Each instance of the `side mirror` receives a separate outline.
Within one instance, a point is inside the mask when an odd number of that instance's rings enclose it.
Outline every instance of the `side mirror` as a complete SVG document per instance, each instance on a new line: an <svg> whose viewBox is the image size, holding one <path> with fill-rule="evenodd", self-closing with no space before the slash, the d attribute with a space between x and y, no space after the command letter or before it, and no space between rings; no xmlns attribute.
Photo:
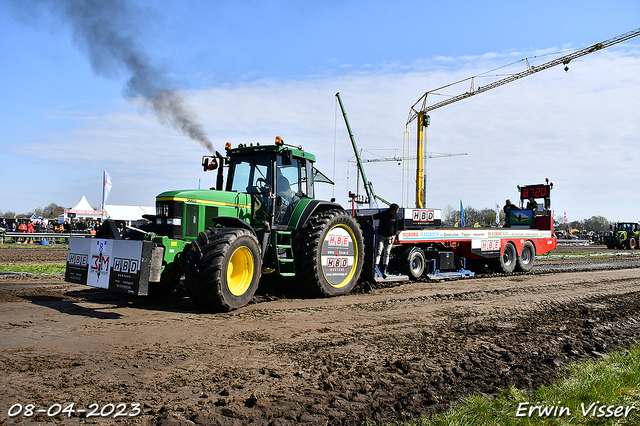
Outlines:
<svg viewBox="0 0 640 426"><path fill-rule="evenodd" d="M218 167L218 163L215 157L211 156L204 156L202 160L202 164L204 172L208 171L212 171L217 169Z"/></svg>
<svg viewBox="0 0 640 426"><path fill-rule="evenodd" d="M285 165L292 165L293 163L293 153L291 150L287 150L282 152L282 164Z"/></svg>

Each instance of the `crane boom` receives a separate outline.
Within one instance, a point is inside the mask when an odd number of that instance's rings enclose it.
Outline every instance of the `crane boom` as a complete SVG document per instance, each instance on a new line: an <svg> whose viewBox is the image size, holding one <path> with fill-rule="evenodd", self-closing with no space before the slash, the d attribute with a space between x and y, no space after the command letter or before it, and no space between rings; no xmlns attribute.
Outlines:
<svg viewBox="0 0 640 426"><path fill-rule="evenodd" d="M386 157L367 159L361 158L362 163L377 162L397 162L417 160L417 156L413 156L407 157L408 156L401 157L396 156L392 157ZM457 156L465 156L469 154L465 153L450 153L446 154L442 153L427 153L426 156L428 158L441 158Z"/></svg>
<svg viewBox="0 0 640 426"><path fill-rule="evenodd" d="M514 74L502 79L476 89L466 92L429 106L426 105L427 98L428 94L435 92L451 85L449 85L438 88L425 93L411 108L407 123L408 126L420 113L426 113L453 103L487 91L525 77L561 64L566 65L572 60L625 41L640 35L640 28L636 29L599 43L593 45L537 66L529 66L527 70ZM416 106L422 102L420 110L416 110Z"/></svg>
<svg viewBox="0 0 640 426"><path fill-rule="evenodd" d="M428 95L451 85L459 83L464 80L435 89L427 92L411 107L406 125L417 119L417 151L416 186L416 208L423 208L425 197L423 180L424 176L424 129L429 123L428 112L484 92L561 64L566 65L572 60L623 42L640 35L640 27L618 36L593 45L537 66L528 66L526 70L509 76L473 90L473 85L469 91L429 106L427 104Z"/></svg>

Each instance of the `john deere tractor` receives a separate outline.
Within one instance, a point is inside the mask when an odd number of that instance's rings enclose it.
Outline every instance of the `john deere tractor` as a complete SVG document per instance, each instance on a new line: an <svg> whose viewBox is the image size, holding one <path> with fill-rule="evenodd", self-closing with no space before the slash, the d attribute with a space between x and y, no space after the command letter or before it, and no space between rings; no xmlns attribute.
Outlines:
<svg viewBox="0 0 640 426"><path fill-rule="evenodd" d="M216 186L208 190L184 190L163 192L156 197L156 215L151 217L153 228L145 231L130 230L135 239L122 240L112 224L106 223L97 238L70 242L66 280L141 295L170 289L184 276L184 284L192 300L207 311L226 311L245 306L253 297L263 274L276 274L283 277L297 276L296 282L320 296L332 296L348 293L360 278L364 252L362 232L356 220L338 204L315 199L315 185L322 182L333 183L314 167L315 157L300 147L286 145L279 136L274 145L244 145L234 148L227 144L226 155L204 156L202 163L204 170L217 170Z"/></svg>
<svg viewBox="0 0 640 426"><path fill-rule="evenodd" d="M638 247L640 230L640 224L637 222L616 222L610 226L612 232L605 237L605 243L609 249L630 249L632 250Z"/></svg>

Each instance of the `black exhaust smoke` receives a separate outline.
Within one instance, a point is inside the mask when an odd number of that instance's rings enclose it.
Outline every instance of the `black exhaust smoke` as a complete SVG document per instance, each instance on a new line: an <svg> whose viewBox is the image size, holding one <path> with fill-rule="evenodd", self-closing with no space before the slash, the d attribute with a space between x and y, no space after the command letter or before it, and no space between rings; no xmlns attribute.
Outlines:
<svg viewBox="0 0 640 426"><path fill-rule="evenodd" d="M198 123L195 115L188 107L177 89L177 84L168 77L168 73L154 65L137 41L139 31L143 30L146 16L153 15L150 11L131 5L125 0L35 0L36 4L46 4L52 12L71 26L74 41L82 51L87 54L94 73L106 78L118 78L124 75L129 77L123 93L127 100L134 102L140 101L155 113L160 123L169 125L197 141L211 153L215 152L213 145L206 135L202 125ZM34 2L14 2L30 8Z"/></svg>

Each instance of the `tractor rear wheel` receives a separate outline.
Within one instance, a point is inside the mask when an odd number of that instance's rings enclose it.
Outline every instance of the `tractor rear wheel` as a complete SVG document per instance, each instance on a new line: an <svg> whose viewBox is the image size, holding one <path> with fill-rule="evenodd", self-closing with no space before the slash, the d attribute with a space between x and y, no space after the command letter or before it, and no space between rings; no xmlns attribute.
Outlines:
<svg viewBox="0 0 640 426"><path fill-rule="evenodd" d="M224 228L210 228L200 233L188 254L186 260L185 286L191 299L200 307L209 311L229 311L247 305L252 299L257 289L261 273L262 264L259 245L257 239L248 229Z"/></svg>
<svg viewBox="0 0 640 426"><path fill-rule="evenodd" d="M314 294L325 297L345 294L352 290L359 278L363 267L364 247L362 232L356 220L345 211L341 210L330 210L318 213L310 217L306 225L296 236L294 258L298 277Z"/></svg>

